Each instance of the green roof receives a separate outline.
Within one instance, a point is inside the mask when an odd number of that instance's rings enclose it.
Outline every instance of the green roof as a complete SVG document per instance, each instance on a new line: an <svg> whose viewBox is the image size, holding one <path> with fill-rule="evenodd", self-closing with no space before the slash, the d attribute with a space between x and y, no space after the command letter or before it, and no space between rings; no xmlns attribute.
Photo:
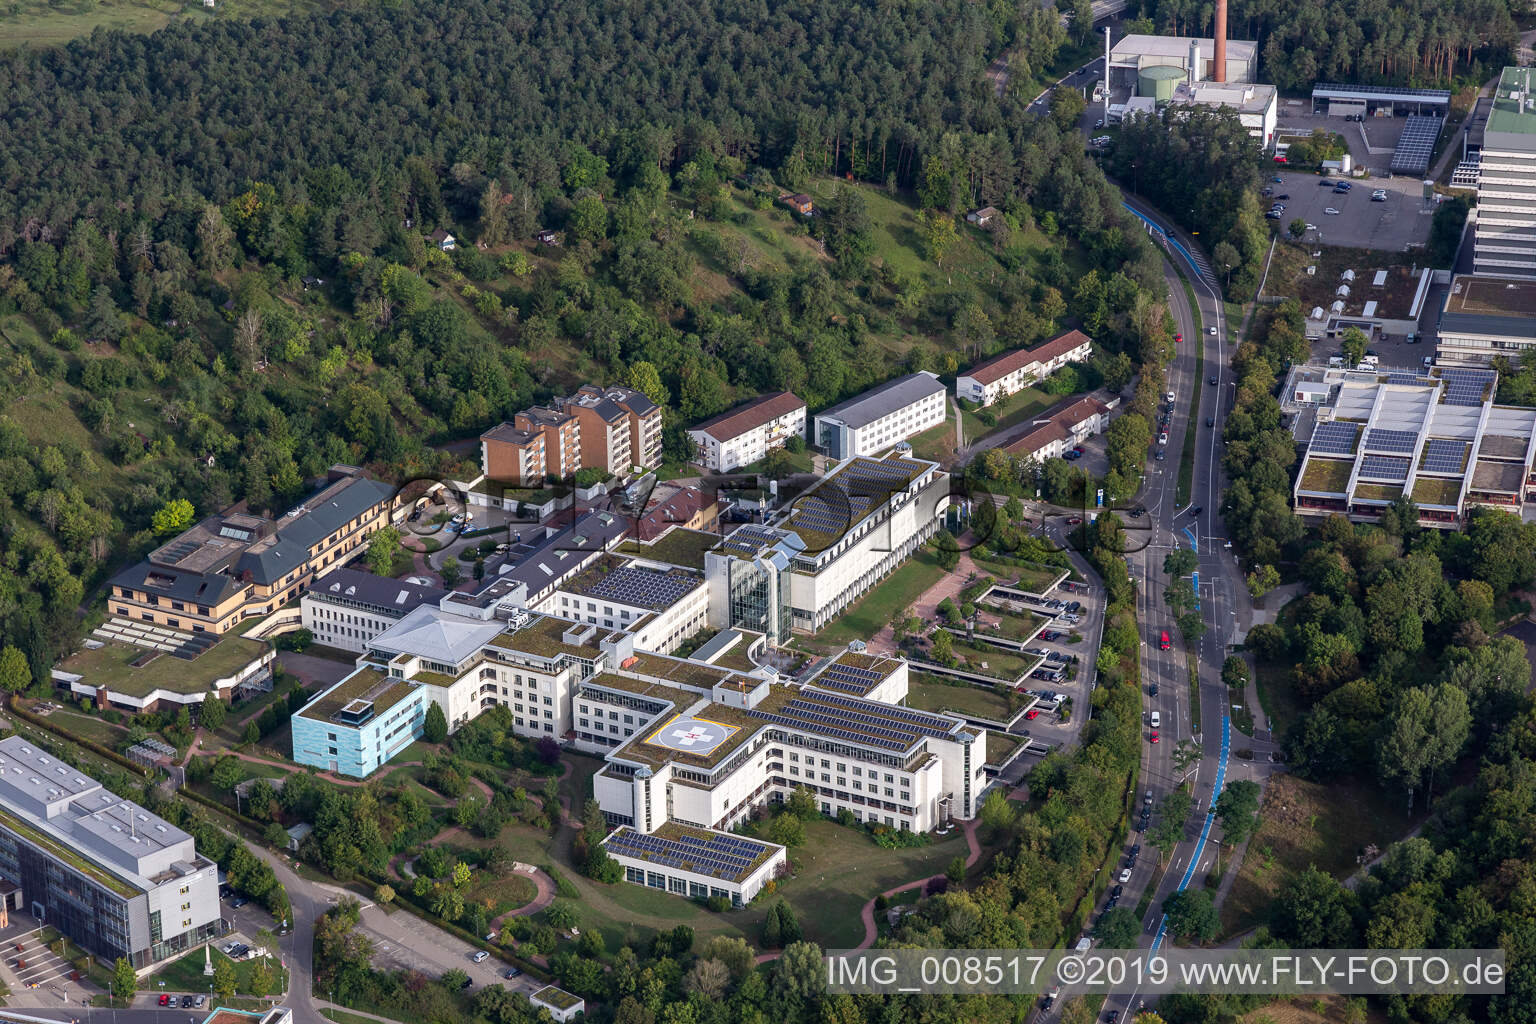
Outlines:
<svg viewBox="0 0 1536 1024"><path fill-rule="evenodd" d="M563 1010L568 1009L581 1002L580 998L553 985L549 985L533 993L533 998Z"/></svg>
<svg viewBox="0 0 1536 1024"><path fill-rule="evenodd" d="M244 620L221 636L217 643L190 661L164 653L136 666L135 662L155 653L146 648L118 641L107 641L97 649L83 648L60 663L58 667L63 672L79 675L83 683L93 686L106 686L109 690L132 697L145 697L156 689L185 694L209 692L214 681L233 676L271 649L268 641L247 639L243 634L256 628L265 617Z"/></svg>
<svg viewBox="0 0 1536 1024"><path fill-rule="evenodd" d="M47 852L69 866L122 896L131 897L139 893L140 889L111 873L103 870L57 840L38 830L0 806L0 825Z"/></svg>
<svg viewBox="0 0 1536 1024"><path fill-rule="evenodd" d="M1520 134L1536 134L1536 106L1530 106L1522 112L1519 100L1510 98L1513 92L1522 92L1536 99L1536 77L1529 68L1506 67L1501 76L1484 132Z"/></svg>
<svg viewBox="0 0 1536 1024"><path fill-rule="evenodd" d="M628 554L669 564L702 570L705 566L705 553L717 544L722 538L717 534L674 526L658 539L650 543L624 542L616 549L619 553Z"/></svg>
<svg viewBox="0 0 1536 1024"><path fill-rule="evenodd" d="M364 667L340 682L298 713L302 717L319 721L332 721L337 713L353 700L364 699L372 701L375 718L383 714L410 694L418 686L414 682L390 677L372 667Z"/></svg>

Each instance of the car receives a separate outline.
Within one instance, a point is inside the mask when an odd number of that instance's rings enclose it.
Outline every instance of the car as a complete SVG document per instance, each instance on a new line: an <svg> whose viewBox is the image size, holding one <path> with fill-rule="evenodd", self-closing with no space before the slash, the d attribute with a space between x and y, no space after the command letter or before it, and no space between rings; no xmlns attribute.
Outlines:
<svg viewBox="0 0 1536 1024"><path fill-rule="evenodd" d="M1034 709L1029 710L1025 716L1026 720L1033 720L1039 716L1040 712Z"/></svg>
<svg viewBox="0 0 1536 1024"><path fill-rule="evenodd" d="M1317 231L1319 227L1315 224L1310 222L1306 224L1306 230L1311 231Z"/></svg>
<svg viewBox="0 0 1536 1024"><path fill-rule="evenodd" d="M1106 1013L1104 1020L1108 1024L1117 1024L1119 1017L1119 1010L1111 1010Z"/></svg>
<svg viewBox="0 0 1536 1024"><path fill-rule="evenodd" d="M1275 176L1270 179L1274 183L1279 184L1283 183L1283 179L1279 176Z"/></svg>
<svg viewBox="0 0 1536 1024"><path fill-rule="evenodd" d="M192 1008L193 1004L193 996L189 994L187 995L183 995L180 1002L181 1008Z"/></svg>
<svg viewBox="0 0 1536 1024"><path fill-rule="evenodd" d="M1203 510L1203 506L1194 506L1189 512L1190 517L1198 517Z"/></svg>
<svg viewBox="0 0 1536 1024"><path fill-rule="evenodd" d="M1276 197L1277 199L1283 201L1289 200L1290 198L1289 194L1281 194Z"/></svg>
<svg viewBox="0 0 1536 1024"><path fill-rule="evenodd" d="M1340 211L1336 208L1332 207L1329 207L1324 210L1325 215L1334 216L1339 215Z"/></svg>
<svg viewBox="0 0 1536 1024"><path fill-rule="evenodd" d="M1074 453L1080 455L1084 454L1085 450L1081 445L1077 445L1071 449Z"/></svg>
<svg viewBox="0 0 1536 1024"><path fill-rule="evenodd" d="M1183 335L1176 332L1173 339L1175 344L1182 343L1183 339Z"/></svg>
<svg viewBox="0 0 1536 1024"><path fill-rule="evenodd" d="M1047 641L1052 641L1058 638L1062 635L1059 631L1051 630L1045 630L1040 635L1040 639Z"/></svg>
<svg viewBox="0 0 1536 1024"><path fill-rule="evenodd" d="M1156 697L1159 692L1159 686L1156 682L1149 684L1148 692L1150 696Z"/></svg>
<svg viewBox="0 0 1536 1024"><path fill-rule="evenodd" d="M1279 213L1283 213L1287 207L1282 203L1276 203L1272 205L1270 212Z"/></svg>
<svg viewBox="0 0 1536 1024"><path fill-rule="evenodd" d="M1208 334L1214 337L1217 333L1217 330L1215 326L1208 327Z"/></svg>
<svg viewBox="0 0 1536 1024"><path fill-rule="evenodd" d="M466 976L460 985L461 989L466 989L470 988L472 984L472 980Z"/></svg>
<svg viewBox="0 0 1536 1024"><path fill-rule="evenodd" d="M1119 896L1111 896L1106 901L1105 908L1106 910L1113 909L1118 903Z"/></svg>
<svg viewBox="0 0 1536 1024"><path fill-rule="evenodd" d="M1104 123L1103 119L1096 120L1094 125L1095 129L1100 129L1104 127Z"/></svg>
<svg viewBox="0 0 1536 1024"><path fill-rule="evenodd" d="M1345 192L1352 190L1352 183L1345 181L1340 181L1335 186L1336 190L1341 190Z"/></svg>
<svg viewBox="0 0 1536 1024"><path fill-rule="evenodd" d="M1054 1004L1054 997L1050 995L1046 995L1042 1000L1040 1005L1042 1012L1048 1012Z"/></svg>
<svg viewBox="0 0 1536 1024"><path fill-rule="evenodd" d="M244 896L240 896L233 899L230 904L232 908L237 909L241 908L249 903L249 899Z"/></svg>
<svg viewBox="0 0 1536 1024"><path fill-rule="evenodd" d="M1118 877L1118 881L1121 885L1129 882L1131 877L1132 871L1130 868L1123 868Z"/></svg>
<svg viewBox="0 0 1536 1024"><path fill-rule="evenodd" d="M170 994L161 994L158 999L158 1005L164 1007L171 1006L173 998Z"/></svg>
<svg viewBox="0 0 1536 1024"><path fill-rule="evenodd" d="M1165 431L1159 434L1158 441L1158 445L1167 445L1169 441L1169 434Z"/></svg>
<svg viewBox="0 0 1536 1024"><path fill-rule="evenodd" d="M206 997L202 995L197 995L193 997L193 1008L203 1008L206 1004Z"/></svg>
<svg viewBox="0 0 1536 1024"><path fill-rule="evenodd" d="M1383 190L1377 190L1371 193L1370 198L1372 202L1387 202L1387 193Z"/></svg>
<svg viewBox="0 0 1536 1024"><path fill-rule="evenodd" d="M1283 165L1288 164L1288 157L1284 155L1278 155L1273 158L1274 163Z"/></svg>
<svg viewBox="0 0 1536 1024"><path fill-rule="evenodd" d="M1208 381L1209 385L1214 386L1216 385L1218 381L1216 376L1209 376Z"/></svg>
<svg viewBox="0 0 1536 1024"><path fill-rule="evenodd" d="M521 976L523 972L520 968L512 967L507 970L504 974L504 979L510 980Z"/></svg>
<svg viewBox="0 0 1536 1024"><path fill-rule="evenodd" d="M1079 453L1069 451L1062 454L1061 458L1066 461L1073 462L1081 458L1081 454Z"/></svg>
<svg viewBox="0 0 1536 1024"><path fill-rule="evenodd" d="M1146 512L1142 507L1139 506L1133 509L1128 513L1131 519L1138 519Z"/></svg>
<svg viewBox="0 0 1536 1024"><path fill-rule="evenodd" d="M1138 857L1141 848L1140 844L1134 844L1130 851L1130 856L1133 860Z"/></svg>
<svg viewBox="0 0 1536 1024"><path fill-rule="evenodd" d="M1171 649L1171 640L1169 634L1165 631L1161 631L1159 641L1159 650L1167 651Z"/></svg>
<svg viewBox="0 0 1536 1024"><path fill-rule="evenodd" d="M1111 893L1111 897L1117 898L1123 893L1123 884L1119 884L1117 883Z"/></svg>
<svg viewBox="0 0 1536 1024"><path fill-rule="evenodd" d="M1159 732L1156 730L1152 730L1149 737L1150 743L1155 744L1159 743Z"/></svg>
<svg viewBox="0 0 1536 1024"><path fill-rule="evenodd" d="M1080 525L1083 521L1081 517L1075 516L1067 517L1066 523L1069 525Z"/></svg>
<svg viewBox="0 0 1536 1024"><path fill-rule="evenodd" d="M1166 454L1164 450L1160 449L1155 453L1155 459L1158 461L1164 461L1166 457Z"/></svg>
<svg viewBox="0 0 1536 1024"><path fill-rule="evenodd" d="M1282 218L1282 214L1278 211L1271 209L1264 214L1265 219L1269 219L1278 221Z"/></svg>
<svg viewBox="0 0 1536 1024"><path fill-rule="evenodd" d="M1260 190L1261 197L1269 197L1274 196L1275 190L1267 186Z"/></svg>
<svg viewBox="0 0 1536 1024"><path fill-rule="evenodd" d="M1332 187L1337 183L1329 179L1326 178L1319 180L1318 185L1321 187Z"/></svg>
<svg viewBox="0 0 1536 1024"><path fill-rule="evenodd" d="M475 953L472 958L474 963L482 963L489 957L489 953L483 950L480 950Z"/></svg>

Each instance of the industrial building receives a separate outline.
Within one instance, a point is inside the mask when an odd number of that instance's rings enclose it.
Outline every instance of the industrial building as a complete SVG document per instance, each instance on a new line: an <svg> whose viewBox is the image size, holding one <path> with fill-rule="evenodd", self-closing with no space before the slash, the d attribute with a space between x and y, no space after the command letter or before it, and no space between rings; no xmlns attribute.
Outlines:
<svg viewBox="0 0 1536 1024"><path fill-rule="evenodd" d="M1110 49L1107 62L1108 91L1105 112L1107 123L1117 123L1131 116L1152 115L1161 110L1199 107L1232 109L1263 148L1273 141L1277 117L1277 91L1273 86L1255 83L1256 43L1249 41L1134 35L1128 35ZM1217 74L1217 51L1224 53L1220 63L1225 73Z"/></svg>
<svg viewBox="0 0 1536 1024"><path fill-rule="evenodd" d="M1161 81L1220 80L1230 84L1254 83L1258 60L1257 42L1225 39L1224 76L1215 73L1216 39L1210 38L1129 34L1111 46L1108 63L1111 91L1137 89L1144 73L1149 83ZM1162 68L1170 71L1153 71Z"/></svg>
<svg viewBox="0 0 1536 1024"><path fill-rule="evenodd" d="M1479 155L1478 206L1474 238L1474 274L1501 278L1536 279L1536 97L1532 90L1532 69L1511 67L1503 70L1483 131L1483 144Z"/></svg>
<svg viewBox="0 0 1536 1024"><path fill-rule="evenodd" d="M125 958L136 968L148 967L222 934L217 865L196 851L192 836L144 808L109 791L98 782L17 734L0 740L0 871L6 910L51 927L103 963Z"/></svg>
<svg viewBox="0 0 1536 1024"><path fill-rule="evenodd" d="M1536 511L1536 409L1494 405L1498 374L1489 369L1442 367L1423 375L1407 372L1368 372L1308 366L1293 368L1286 384L1282 405L1305 452L1292 494L1297 515L1310 518L1344 515L1356 521L1374 521L1393 500L1406 496L1417 505L1420 525L1445 529L1460 528L1475 507L1499 508L1530 520Z"/></svg>
<svg viewBox="0 0 1536 1024"><path fill-rule="evenodd" d="M1174 83L1168 102L1172 109L1201 107L1230 109L1236 113L1240 122L1259 143L1261 148L1268 148L1273 140L1277 122L1277 90L1273 85L1249 83L1221 83L1206 81L1181 82Z"/></svg>
<svg viewBox="0 0 1536 1024"><path fill-rule="evenodd" d="M922 371L890 381L818 414L814 417L813 438L815 445L834 459L842 460L857 456L876 455L915 435L944 422L946 417L946 388L934 373Z"/></svg>

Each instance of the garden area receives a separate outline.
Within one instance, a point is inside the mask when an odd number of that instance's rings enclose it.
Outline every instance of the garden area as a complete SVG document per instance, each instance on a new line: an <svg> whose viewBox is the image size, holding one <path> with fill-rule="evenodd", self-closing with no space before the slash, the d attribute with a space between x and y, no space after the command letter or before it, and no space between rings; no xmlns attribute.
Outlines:
<svg viewBox="0 0 1536 1024"><path fill-rule="evenodd" d="M932 674L913 671L910 675L907 705L916 709L935 712L951 711L958 714L1005 722L1022 706L1020 696L1011 690L979 686L960 680L950 680Z"/></svg>
<svg viewBox="0 0 1536 1024"><path fill-rule="evenodd" d="M867 640L889 625L895 615L942 578L945 573L930 545L924 545L906 562L825 627L814 638L816 642L841 646L852 640Z"/></svg>

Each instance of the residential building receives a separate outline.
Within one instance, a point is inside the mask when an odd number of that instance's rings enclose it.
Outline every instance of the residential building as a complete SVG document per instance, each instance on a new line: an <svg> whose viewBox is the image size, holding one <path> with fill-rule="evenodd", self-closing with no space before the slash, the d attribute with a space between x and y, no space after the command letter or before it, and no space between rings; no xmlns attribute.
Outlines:
<svg viewBox="0 0 1536 1024"><path fill-rule="evenodd" d="M184 952L222 933L217 865L197 852L191 835L144 808L109 791L99 782L17 734L0 740L0 880L6 884L6 906L55 929L100 962L110 963L121 957L140 969Z"/></svg>
<svg viewBox="0 0 1536 1024"><path fill-rule="evenodd" d="M514 428L543 434L546 456L545 473L558 479L565 479L574 475L581 467L581 438L580 423L573 415L544 407L532 407L516 414L513 423Z"/></svg>
<svg viewBox="0 0 1536 1024"><path fill-rule="evenodd" d="M1529 520L1536 511L1536 408L1496 405L1497 372L1484 368L1438 367L1423 374L1342 370L1309 365L1294 368L1286 381L1282 407L1305 450L1293 490L1293 505L1298 516L1314 519L1343 514L1354 521L1374 522L1396 498L1407 496L1416 504L1420 526L1459 529L1477 507L1499 508Z"/></svg>
<svg viewBox="0 0 1536 1024"><path fill-rule="evenodd" d="M977 365L956 379L956 396L986 407L1049 376L1065 365L1087 361L1092 355L1092 340L1080 331L1072 330L1031 349L1012 350L991 358Z"/></svg>
<svg viewBox="0 0 1536 1024"><path fill-rule="evenodd" d="M1524 281L1503 277L1472 275L1456 275L1447 294L1437 329L1436 363L1443 365L1488 366L1497 355L1517 362L1524 352L1536 347L1536 281Z"/></svg>
<svg viewBox="0 0 1536 1024"><path fill-rule="evenodd" d="M966 214L966 221L980 228L987 228L994 219L1001 216L1001 211L989 205Z"/></svg>
<svg viewBox="0 0 1536 1024"><path fill-rule="evenodd" d="M392 486L366 478L357 467L333 466L329 483L276 521L243 511L212 515L150 553L149 557L112 578L107 603L109 614L182 632L221 634L246 618L268 614L292 600L317 577L344 563L377 529L388 524L395 495Z"/></svg>
<svg viewBox="0 0 1536 1024"><path fill-rule="evenodd" d="M946 418L946 389L934 373L923 371L892 380L816 415L814 421L814 443L832 458L839 460L880 453L912 436L944 422Z"/></svg>
<svg viewBox="0 0 1536 1024"><path fill-rule="evenodd" d="M674 527L700 531L714 531L718 525L720 509L717 493L712 490L707 493L696 487L662 483L654 487L635 520L634 535L641 541L652 541Z"/></svg>
<svg viewBox="0 0 1536 1024"><path fill-rule="evenodd" d="M595 422L607 422L609 413L603 403L609 403L620 410L629 435L627 441L616 440L605 444L610 454L616 445L627 445L630 463L612 471L619 475L627 474L631 467L653 469L661 464L663 409L644 394L632 388L615 385L603 387L589 384L583 386L570 398L560 403L563 410L581 416L581 409L596 409L599 414L591 416ZM588 451L587 420L583 419L583 465L618 465L619 460L610 455L606 460L600 453Z"/></svg>
<svg viewBox="0 0 1536 1024"><path fill-rule="evenodd" d="M311 632L317 644L361 654L370 640L396 623L406 614L424 604L438 604L449 592L443 589L384 577L343 567L333 572L310 588L300 600L302 626Z"/></svg>
<svg viewBox="0 0 1536 1024"><path fill-rule="evenodd" d="M740 526L706 556L706 573L711 583L711 626L738 627L767 634L775 645L787 641L791 631L816 632L902 563L939 528L948 505L949 477L934 463L893 454L881 459L851 458L788 505L769 524Z"/></svg>
<svg viewBox="0 0 1536 1024"><path fill-rule="evenodd" d="M1034 428L1022 437L1006 446L1003 451L1016 458L1033 458L1038 461L1059 457L1069 449L1108 428L1111 410L1120 403L1116 396L1106 402L1095 396L1086 396L1081 398L1068 400L1034 421Z"/></svg>
<svg viewBox="0 0 1536 1024"><path fill-rule="evenodd" d="M814 212L814 206L812 196L802 193L782 195L778 201L801 216L812 216Z"/></svg>
<svg viewBox="0 0 1536 1024"><path fill-rule="evenodd" d="M759 397L692 428L688 432L697 452L697 460L706 470L723 473L757 462L773 450L782 447L794 436L804 437L806 422L806 407L804 402L789 391Z"/></svg>
<svg viewBox="0 0 1536 1024"><path fill-rule="evenodd" d="M487 479L519 487L536 487L544 482L549 462L545 431L518 428L511 423L503 423L481 434L481 463L484 475Z"/></svg>
<svg viewBox="0 0 1536 1024"><path fill-rule="evenodd" d="M1507 67L1502 72L1483 131L1483 145L1480 155L1473 263L1475 274L1505 278L1536 279L1536 96L1532 96L1533 76L1531 68Z"/></svg>

